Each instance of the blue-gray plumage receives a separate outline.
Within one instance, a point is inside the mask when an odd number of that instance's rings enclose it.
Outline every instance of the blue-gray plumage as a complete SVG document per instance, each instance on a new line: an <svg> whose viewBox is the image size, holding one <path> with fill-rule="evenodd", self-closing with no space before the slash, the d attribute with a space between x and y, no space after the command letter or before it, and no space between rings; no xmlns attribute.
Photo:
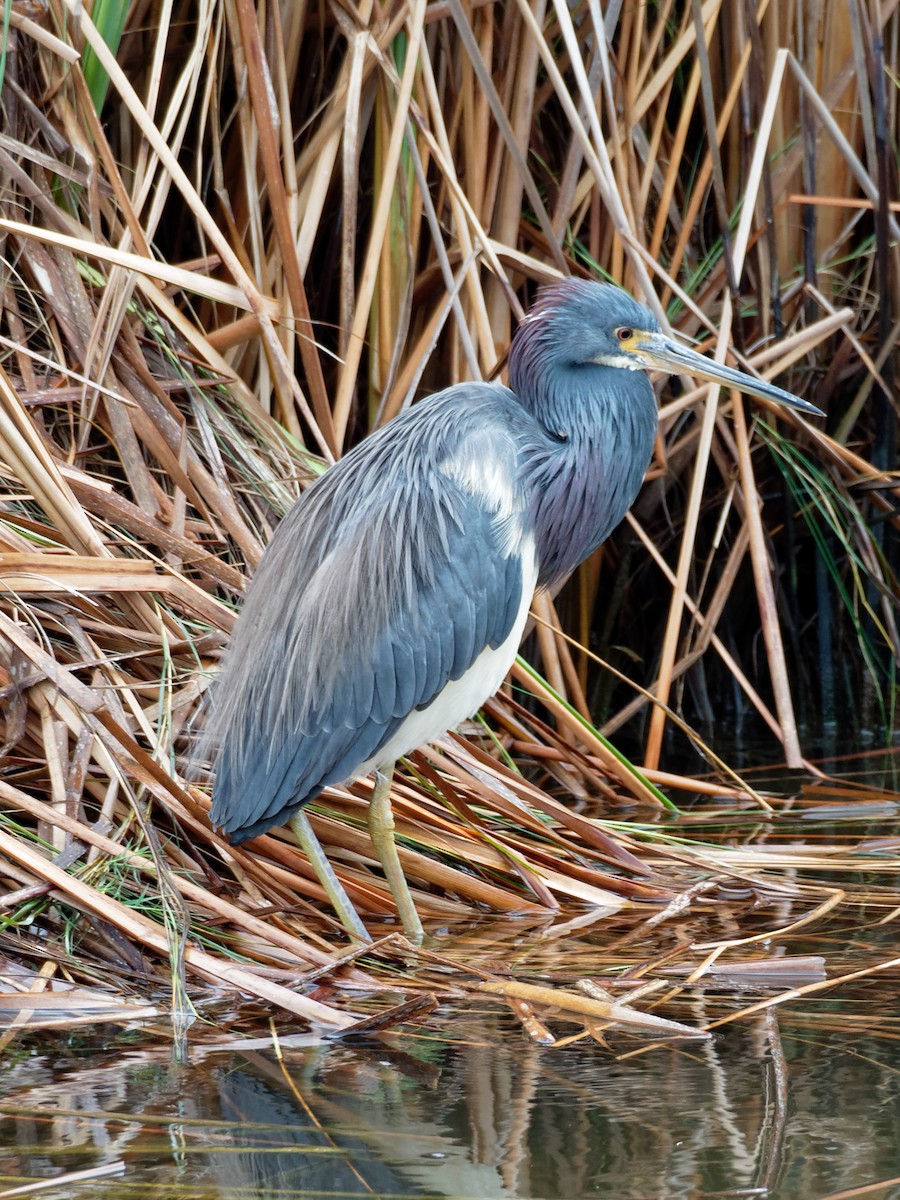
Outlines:
<svg viewBox="0 0 900 1200"><path fill-rule="evenodd" d="M412 750L471 715L498 687L514 658L535 587L552 587L584 560L620 522L636 496L649 461L656 428L656 401L645 370L656 366L719 380L774 400L817 412L796 397L703 358L663 335L650 311L610 284L569 280L544 289L514 337L509 354L509 387L480 383L459 384L422 401L359 444L307 490L276 531L250 587L216 690L204 746L216 765L211 820L238 843L284 823L324 787L362 776Z"/></svg>

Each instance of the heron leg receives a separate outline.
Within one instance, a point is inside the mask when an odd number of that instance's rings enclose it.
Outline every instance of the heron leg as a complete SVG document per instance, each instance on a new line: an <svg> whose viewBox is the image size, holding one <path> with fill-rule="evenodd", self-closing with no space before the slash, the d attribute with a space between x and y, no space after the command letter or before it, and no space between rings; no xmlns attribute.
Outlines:
<svg viewBox="0 0 900 1200"><path fill-rule="evenodd" d="M363 924L344 888L327 858L304 810L300 808L290 819L290 826L298 840L342 925L353 936L365 942L371 942L372 938Z"/></svg>
<svg viewBox="0 0 900 1200"><path fill-rule="evenodd" d="M368 811L368 824L373 843L398 909L404 930L409 940L417 945L421 945L424 935L424 930L410 893L407 881L400 862L394 838L395 827L390 799L390 789L393 773L393 767L386 773L376 769L374 788Z"/></svg>

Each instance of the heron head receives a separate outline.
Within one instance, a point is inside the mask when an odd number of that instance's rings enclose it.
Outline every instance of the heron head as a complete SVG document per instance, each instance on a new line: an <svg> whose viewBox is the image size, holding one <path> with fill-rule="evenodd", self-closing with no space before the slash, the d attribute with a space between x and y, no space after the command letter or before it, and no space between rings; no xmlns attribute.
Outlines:
<svg viewBox="0 0 900 1200"><path fill-rule="evenodd" d="M641 371L659 370L672 374L683 374L737 389L745 393L814 415L824 415L816 406L772 384L705 357L674 338L664 334L652 312L616 286L593 281L569 279L542 289L533 308L521 326L523 346L517 356L515 342L510 355L510 384L519 392L514 374L534 369L539 360L554 368L576 368L594 365L617 369Z"/></svg>

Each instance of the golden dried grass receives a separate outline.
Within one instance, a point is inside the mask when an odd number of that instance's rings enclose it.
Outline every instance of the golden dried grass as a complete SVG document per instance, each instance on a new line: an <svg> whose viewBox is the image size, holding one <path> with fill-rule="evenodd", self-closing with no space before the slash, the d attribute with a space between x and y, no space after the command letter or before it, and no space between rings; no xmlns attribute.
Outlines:
<svg viewBox="0 0 900 1200"><path fill-rule="evenodd" d="M274 525L307 480L348 445L435 385L496 375L531 286L565 272L605 272L653 304L662 322L836 410L825 432L790 414L764 435L790 482L772 504L772 463L739 398L722 404L708 387L663 400L656 456L627 531L588 562L556 607L545 597L536 611L538 674L522 662L514 679L534 702L499 697L490 707L493 733L425 751L394 789L402 859L425 918L466 918L483 909L543 913L577 902L609 907L672 899L703 863L727 873L727 851L704 860L571 811L549 792L597 798L608 813L660 803L655 784L685 785L658 767L688 679L709 712L708 679L730 679L796 767L804 763L795 711L828 657L845 656L847 676L875 721L883 666L895 655L896 436L888 373L897 338L897 227L883 133L897 109L883 47L896 46L896 5L881 5L882 31L851 5L843 34L791 24L782 5L763 3L749 25L741 5L617 6L576 5L431 3L281 8L231 0L161 9L133 3L116 57L106 48L80 4L55 0L43 21L13 7L0 140L3 370L0 374L0 647L8 771L0 802L33 838L2 833L11 928L40 911L51 941L62 936L49 902L90 915L113 939L94 959L118 964L114 929L156 961L168 954L176 978L218 979L310 1019L347 1024L264 976L283 953L316 970L337 958L308 916L321 891L291 840L274 835L233 851L207 827L204 796L178 773L184 738L234 618L234 605ZM365 784L326 796L312 818L362 912L393 910L364 833ZM813 524L837 586L828 631L811 656L809 623L824 593L797 585L793 547L804 541L799 512ZM649 709L640 774L589 725L602 711L608 734ZM607 685L584 647L592 640L643 687L635 696ZM94 111L78 61L86 46L111 83L101 122ZM732 778L717 794L754 803L753 791ZM758 632L766 652L762 671L746 648ZM182 937L208 927L209 952ZM727 625L741 612L742 646ZM231 937L245 965L224 957Z"/></svg>

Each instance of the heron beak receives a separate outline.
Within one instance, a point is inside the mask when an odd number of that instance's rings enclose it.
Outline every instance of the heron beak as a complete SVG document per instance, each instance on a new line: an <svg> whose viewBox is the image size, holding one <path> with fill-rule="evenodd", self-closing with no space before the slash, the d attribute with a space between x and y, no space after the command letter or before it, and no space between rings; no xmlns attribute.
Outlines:
<svg viewBox="0 0 900 1200"><path fill-rule="evenodd" d="M812 404L768 382L754 378L740 371L716 362L657 332L635 331L633 354L644 366L663 370L674 374L684 373L696 378L736 388L743 392L811 415L824 416L824 412Z"/></svg>

